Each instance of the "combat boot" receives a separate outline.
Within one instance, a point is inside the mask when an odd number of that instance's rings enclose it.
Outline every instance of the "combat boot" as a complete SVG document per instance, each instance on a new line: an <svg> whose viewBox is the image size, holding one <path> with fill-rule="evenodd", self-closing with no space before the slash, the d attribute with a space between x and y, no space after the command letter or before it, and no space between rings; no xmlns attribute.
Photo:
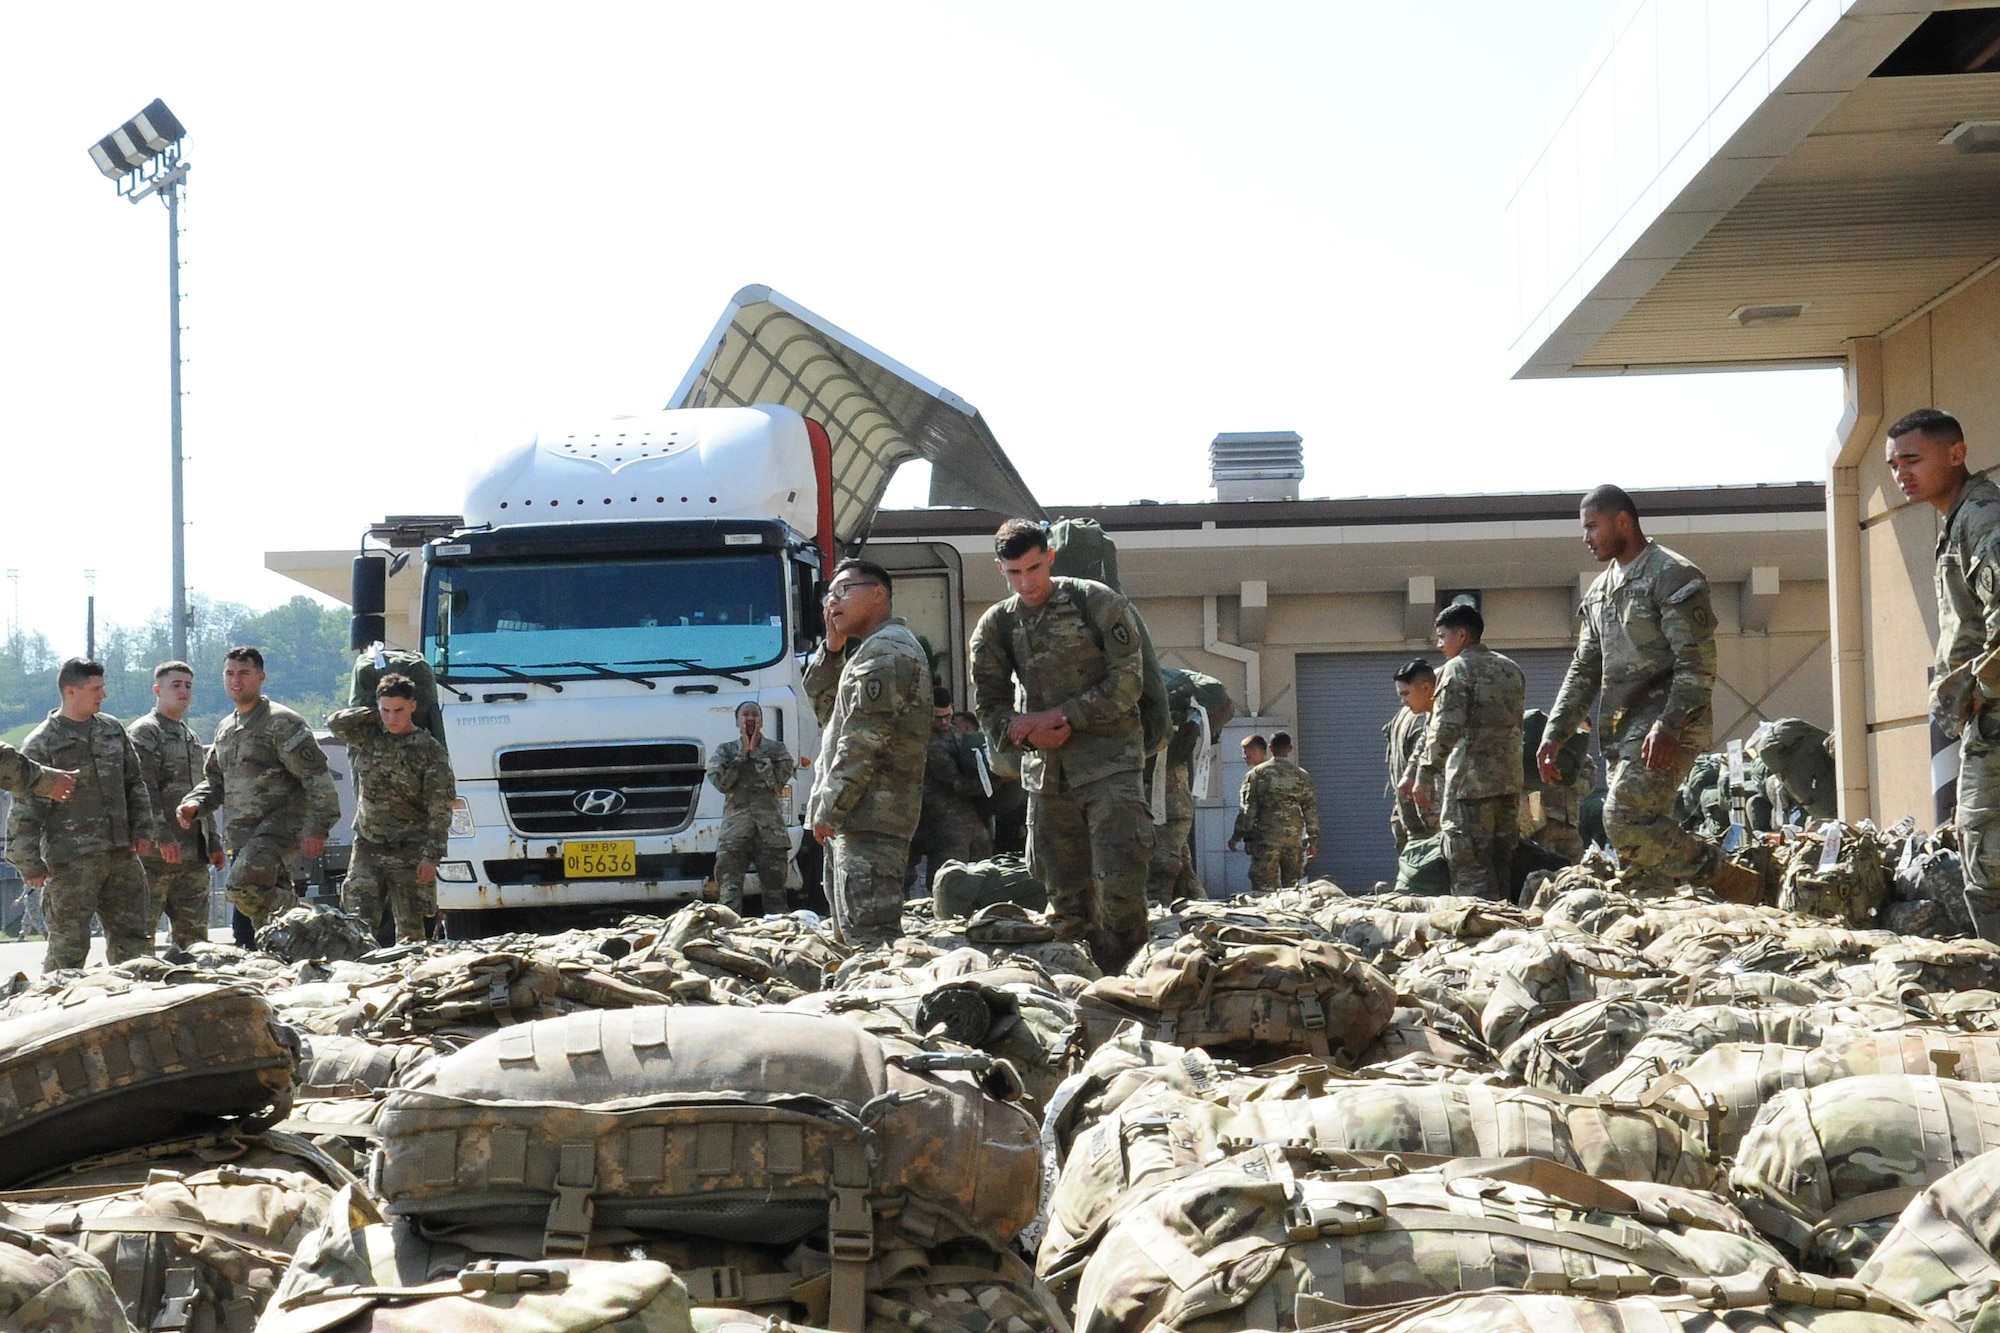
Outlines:
<svg viewBox="0 0 2000 1333"><path fill-rule="evenodd" d="M1720 864L1710 884L1710 888L1721 901L1744 905L1756 905L1763 900L1764 878L1755 870L1725 858Z"/></svg>

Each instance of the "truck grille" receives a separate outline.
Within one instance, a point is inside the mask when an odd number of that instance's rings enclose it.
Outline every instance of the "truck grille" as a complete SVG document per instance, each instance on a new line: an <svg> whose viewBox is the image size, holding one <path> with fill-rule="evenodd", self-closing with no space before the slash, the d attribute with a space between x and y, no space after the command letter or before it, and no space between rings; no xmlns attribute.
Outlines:
<svg viewBox="0 0 2000 1333"><path fill-rule="evenodd" d="M617 834L659 834L676 832L690 824L705 774L700 745L692 742L644 742L528 748L503 751L498 756L498 782L510 824L519 833L531 836L594 837Z"/></svg>

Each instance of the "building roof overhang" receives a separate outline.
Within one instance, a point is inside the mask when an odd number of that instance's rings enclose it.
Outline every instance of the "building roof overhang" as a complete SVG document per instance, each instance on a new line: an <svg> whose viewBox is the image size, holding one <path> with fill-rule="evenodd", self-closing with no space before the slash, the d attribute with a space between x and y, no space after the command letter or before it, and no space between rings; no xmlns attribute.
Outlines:
<svg viewBox="0 0 2000 1333"><path fill-rule="evenodd" d="M1848 340L1888 334L2000 263L2000 151L1966 152L1944 141L1959 124L2000 118L2000 72L1907 74L1909 46L1943 22L1976 35L2000 10L1983 4L1897 0L1769 0L1768 5L1692 6L1641 0L1627 7L1512 192L1506 211L1518 306L1512 357L1517 378L1841 364ZM1757 307L1803 307L1795 316L1759 319Z"/></svg>

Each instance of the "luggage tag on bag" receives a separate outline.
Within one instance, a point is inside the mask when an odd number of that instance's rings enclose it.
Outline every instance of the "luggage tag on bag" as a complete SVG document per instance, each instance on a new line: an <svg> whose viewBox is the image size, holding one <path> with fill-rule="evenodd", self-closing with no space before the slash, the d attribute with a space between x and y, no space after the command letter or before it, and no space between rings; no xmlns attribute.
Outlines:
<svg viewBox="0 0 2000 1333"><path fill-rule="evenodd" d="M1837 866L1843 839L1844 825L1838 822L1827 824L1825 835L1826 839L1817 867L1821 871L1829 871Z"/></svg>

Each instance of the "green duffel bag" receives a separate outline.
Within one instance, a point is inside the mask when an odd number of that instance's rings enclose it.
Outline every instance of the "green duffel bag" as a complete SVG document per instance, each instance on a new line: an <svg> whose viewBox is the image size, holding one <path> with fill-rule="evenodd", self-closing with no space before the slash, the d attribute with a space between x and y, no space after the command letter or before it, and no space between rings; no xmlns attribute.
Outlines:
<svg viewBox="0 0 2000 1333"><path fill-rule="evenodd" d="M384 674L400 674L411 680L417 694L414 720L416 725L427 730L442 744L449 746L434 671L430 663L420 654L397 648L384 648L379 655L364 651L356 660L350 679L348 707L374 706L376 687Z"/></svg>
<svg viewBox="0 0 2000 1333"><path fill-rule="evenodd" d="M1122 594L1115 543L1097 520L1086 518L1060 519L1049 526L1048 535L1052 573L1059 576L1087 579L1107 585Z"/></svg>
<svg viewBox="0 0 2000 1333"><path fill-rule="evenodd" d="M947 860L939 869L933 883L933 914L937 919L968 918L983 908L999 902L1012 902L1033 911L1045 911L1048 905L1047 889L1028 871L1024 858L1010 855L1002 855L971 863Z"/></svg>
<svg viewBox="0 0 2000 1333"><path fill-rule="evenodd" d="M135 985L119 992L79 985L50 998L45 1007L0 1020L0 1186L10 1185L69 1161L214 1127L217 1116L249 1117L268 1109L275 1120L288 1108L300 1049L297 1035L279 1022L266 998L245 986L203 984L157 986Z"/></svg>
<svg viewBox="0 0 2000 1333"><path fill-rule="evenodd" d="M503 1029L422 1067L388 1095L376 1125L380 1135L372 1188L388 1213L439 1228L526 1228L543 1254L581 1255L598 1228L629 1228L763 1244L787 1244L818 1236L831 1251L835 1310L855 1308L870 1259L895 1245L923 1247L966 1236L1004 1247L1034 1220L1040 1197L1041 1162L1037 1123L1023 1108L986 1090L1010 1081L1012 1071L983 1052L931 1052L878 1036L837 1018L772 1008L656 1006L586 1011Z"/></svg>
<svg viewBox="0 0 2000 1333"><path fill-rule="evenodd" d="M1407 843L1399 855L1395 893L1432 896L1448 895L1451 891L1450 871L1444 848L1442 833L1423 839L1414 839Z"/></svg>

